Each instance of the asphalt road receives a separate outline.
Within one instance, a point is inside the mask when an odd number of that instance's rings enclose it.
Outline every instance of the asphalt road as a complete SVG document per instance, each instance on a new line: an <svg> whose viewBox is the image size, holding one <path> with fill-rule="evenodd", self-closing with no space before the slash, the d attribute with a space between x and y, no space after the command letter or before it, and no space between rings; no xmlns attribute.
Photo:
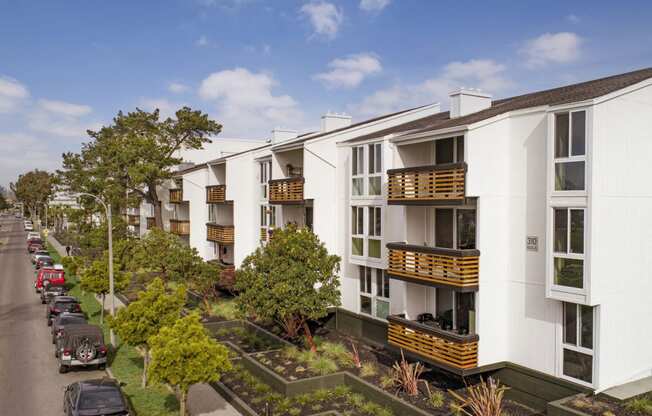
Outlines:
<svg viewBox="0 0 652 416"><path fill-rule="evenodd" d="M58 364L55 358L50 332L45 320L45 310L33 287L34 269L30 262L26 248L26 234L23 230L22 220L11 218L0 218L0 411L0 415L24 415L28 416L62 415L63 387L75 381L103 377L105 372L86 369L73 369L67 374L58 374Z"/></svg>

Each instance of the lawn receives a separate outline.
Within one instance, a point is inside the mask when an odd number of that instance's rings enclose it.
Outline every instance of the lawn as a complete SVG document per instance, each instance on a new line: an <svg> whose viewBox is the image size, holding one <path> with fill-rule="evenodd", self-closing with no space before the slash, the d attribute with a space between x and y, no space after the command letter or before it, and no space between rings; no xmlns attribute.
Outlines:
<svg viewBox="0 0 652 416"><path fill-rule="evenodd" d="M109 367L115 378L124 384L123 389L130 400L137 414L141 416L153 416L178 415L179 404L177 398L165 385L153 384L144 389L140 387L143 364L143 359L135 348L125 344L120 345L119 339L117 343L119 346L111 358ZM81 302L82 308L89 318L89 322L99 325L101 305L95 298L93 294L81 291L77 277L66 273L66 279L71 287L69 294L78 298ZM48 248L54 261L60 264L61 258L53 247L48 243ZM109 329L105 323L102 327L107 341L109 340Z"/></svg>

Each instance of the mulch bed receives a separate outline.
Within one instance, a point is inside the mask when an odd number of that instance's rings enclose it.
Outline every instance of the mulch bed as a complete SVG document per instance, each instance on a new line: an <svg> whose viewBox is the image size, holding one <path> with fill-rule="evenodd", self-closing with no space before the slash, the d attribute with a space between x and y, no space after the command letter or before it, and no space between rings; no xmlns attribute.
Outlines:
<svg viewBox="0 0 652 416"><path fill-rule="evenodd" d="M652 393L649 393L638 398L631 399L626 402L620 402L603 395L591 396L580 396L563 403L563 405L591 416L652 416ZM633 406L637 399L641 405L637 407Z"/></svg>

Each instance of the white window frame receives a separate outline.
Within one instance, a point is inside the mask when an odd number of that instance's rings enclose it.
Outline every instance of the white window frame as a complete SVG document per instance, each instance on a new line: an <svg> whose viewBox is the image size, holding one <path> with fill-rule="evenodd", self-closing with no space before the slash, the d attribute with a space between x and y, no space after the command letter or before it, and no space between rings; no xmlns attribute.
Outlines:
<svg viewBox="0 0 652 416"><path fill-rule="evenodd" d="M462 250L457 248L459 244L458 237L458 211L463 210L467 211L471 210L475 212L476 232L475 238L476 248L477 250L478 241L478 237L477 233L478 227L478 214L477 207L471 205L468 206L464 205L458 207L442 206L433 208L431 213L432 217L432 247L440 247L436 245L436 226L437 228L436 219L436 209L451 209L453 212L453 250Z"/></svg>
<svg viewBox="0 0 652 416"><path fill-rule="evenodd" d="M597 360L598 324L598 306L592 306L592 313L593 348L589 349L581 346L581 306L590 306L588 305L583 305L571 302L561 302L562 307L561 320L561 328L559 348L559 354L558 373L561 378L586 386L592 387L596 384L597 374ZM565 375L563 367L564 365L564 351L565 349L592 356L592 366L591 383ZM576 322L576 337L577 345L569 344L565 343L565 316L564 309L568 305L575 305L577 317Z"/></svg>
<svg viewBox="0 0 652 416"><path fill-rule="evenodd" d="M551 206L551 226L552 230L551 237L551 277L550 275L551 288L556 291L581 294L585 293L587 289L587 262L586 258L587 246L587 208L583 206ZM560 285L555 283L555 257L579 260L582 260L582 288L576 288L569 286ZM575 210L583 212L583 253L573 253L570 251L571 239L571 211ZM560 252L556 252L554 247L555 239L555 210L566 210L567 214L566 249L566 253Z"/></svg>
<svg viewBox="0 0 652 416"><path fill-rule="evenodd" d="M365 206L352 205L351 208L351 219L349 222L350 231L349 236L350 234L351 252L350 250L351 256L359 258L365 257L366 252L365 247L365 228L366 218L365 214L366 208ZM359 238L362 242L362 254L353 254L353 238ZM357 224L359 224L359 218L362 213L362 230L359 230ZM353 212L354 208L356 211L356 221L354 226L353 216Z"/></svg>
<svg viewBox="0 0 652 416"><path fill-rule="evenodd" d="M366 192L363 194L369 197L381 197L383 193L382 190L382 181L384 164L383 149L383 142L367 143L367 170L365 170L367 177L365 181L365 188ZM370 183L372 178L379 178L380 182L380 193L371 195L370 191L371 188ZM374 162L372 165L371 161L372 153L374 156ZM378 155L380 155L380 160L378 160ZM376 150L380 148L380 152Z"/></svg>
<svg viewBox="0 0 652 416"><path fill-rule="evenodd" d="M371 206L366 206L367 216L367 224L364 225L367 227L366 234L366 238L364 254L371 259L376 259L380 260L382 257L383 223L383 210L382 206L377 206L373 205ZM378 257L373 257L369 255L369 242L372 240L379 241L380 247L380 252ZM380 229L380 234L378 235L375 234L376 223L377 221ZM373 230L372 227L372 217L373 219Z"/></svg>
<svg viewBox="0 0 652 416"><path fill-rule="evenodd" d="M389 293L385 293L384 288L385 279L389 281L389 277L384 269L368 266L358 265L358 291L359 295L358 300L358 310L361 315L367 316L377 320L386 321L386 318L377 317L377 301L387 302L388 306L388 315L391 314L391 288ZM366 286L366 278L368 269L371 271L371 278L369 292L363 291L360 277L361 273L364 273ZM361 296L369 299L371 304L371 314L362 311L362 305L360 301ZM378 295L378 273L380 273L383 285L381 289L382 295Z"/></svg>
<svg viewBox="0 0 652 416"><path fill-rule="evenodd" d="M272 163L271 160L264 160L259 162L259 179L261 192L260 197L261 200L267 201L269 196L269 187L268 182L271 178Z"/></svg>
<svg viewBox="0 0 652 416"><path fill-rule="evenodd" d="M264 242L269 241L270 231L276 228L276 213L277 213L275 205L261 204L260 209L259 215L260 229L264 229L267 237ZM263 243L263 241L260 242Z"/></svg>
<svg viewBox="0 0 652 416"><path fill-rule="evenodd" d="M351 148L351 196L354 198L360 198L366 196L365 169L366 166L365 161L365 145L361 145L359 146L355 146ZM354 194L353 190L355 189L353 184L356 180L361 182L361 194ZM353 162L355 158L357 161L357 170L355 173L353 170Z"/></svg>
<svg viewBox="0 0 652 416"><path fill-rule="evenodd" d="M553 161L552 176L552 193L560 195L586 195L588 188L588 166L587 155L589 147L589 113L586 108L579 109L553 112L552 117L552 126L553 130L552 139L552 157ZM584 189L580 190L556 190L556 168L558 164L568 163L569 162L584 162ZM585 112L584 153L584 155L572 156L572 115L579 112ZM568 128L568 157L556 157L556 119L558 114L568 114L569 119Z"/></svg>

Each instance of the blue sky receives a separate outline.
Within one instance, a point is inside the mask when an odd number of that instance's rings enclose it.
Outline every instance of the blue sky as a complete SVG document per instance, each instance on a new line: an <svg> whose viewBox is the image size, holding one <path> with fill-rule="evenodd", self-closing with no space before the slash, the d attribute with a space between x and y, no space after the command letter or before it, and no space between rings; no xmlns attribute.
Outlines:
<svg viewBox="0 0 652 416"><path fill-rule="evenodd" d="M319 116L327 111L350 113L357 121L379 114L436 101L447 107L447 93L456 86L478 87L498 98L650 66L652 62L652 4L648 1L594 2L461 1L371 0L266 1L262 0L78 1L0 1L0 149L0 184L6 185L21 172L37 167L50 170L58 167L62 151L78 151L87 130L108 123L118 110L159 108L167 115L183 104L202 109L224 125L223 137L264 138L273 127L279 126L304 131L318 126Z"/></svg>

